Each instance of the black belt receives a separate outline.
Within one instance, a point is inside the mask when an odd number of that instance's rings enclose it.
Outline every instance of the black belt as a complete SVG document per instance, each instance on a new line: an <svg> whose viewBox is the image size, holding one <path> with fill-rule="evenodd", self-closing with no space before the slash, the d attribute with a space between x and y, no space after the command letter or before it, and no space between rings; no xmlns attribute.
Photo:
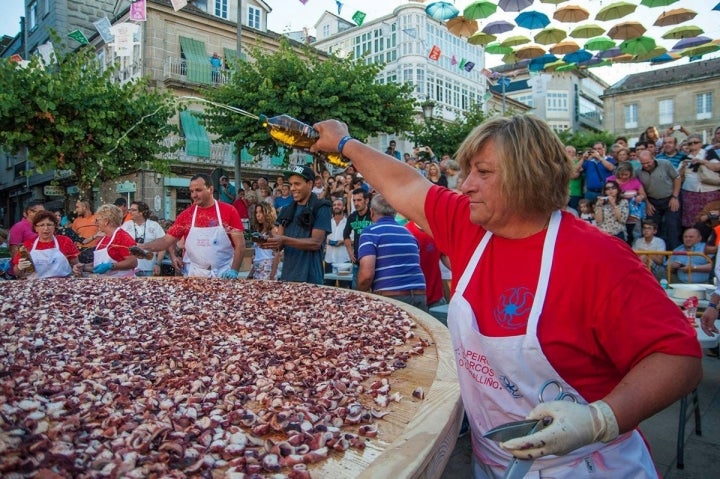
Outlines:
<svg viewBox="0 0 720 479"><path fill-rule="evenodd" d="M388 297L397 296L425 295L427 290L388 290L386 291L375 291L376 294Z"/></svg>

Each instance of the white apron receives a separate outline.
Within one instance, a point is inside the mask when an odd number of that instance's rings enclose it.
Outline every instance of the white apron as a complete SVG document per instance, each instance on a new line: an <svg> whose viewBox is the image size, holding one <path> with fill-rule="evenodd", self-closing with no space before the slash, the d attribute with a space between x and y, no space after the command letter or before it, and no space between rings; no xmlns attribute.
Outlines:
<svg viewBox="0 0 720 479"><path fill-rule="evenodd" d="M214 201L218 220L218 226L212 227L195 227L195 221L198 207L196 206L192 217L191 226L185 241L185 253L183 257L184 267L184 276L197 277L220 277L223 272L231 268L234 255L234 248L223 226L218 202Z"/></svg>
<svg viewBox="0 0 720 479"><path fill-rule="evenodd" d="M118 263L109 255L108 251L117 233L122 228L116 228L107 244L100 250L100 246L107 237L103 237L98 244L94 252L94 259L93 266L95 267L103 263L111 262L112 263ZM134 276L134 272L133 268L128 270L110 270L102 275L106 277L130 277Z"/></svg>
<svg viewBox="0 0 720 479"><path fill-rule="evenodd" d="M29 253L35 267L35 272L29 275L28 278L33 279L43 278L66 277L72 275L72 269L66 257L60 250L57 238L53 236L55 248L40 250L36 250L39 240L39 235L35 240Z"/></svg>
<svg viewBox="0 0 720 479"><path fill-rule="evenodd" d="M488 231L481 241L460 278L449 306L448 324L458 366L458 373L464 405L471 425L474 457L474 478L502 478L512 456L500 448L496 442L483 438L482 434L492 428L507 422L521 420L538 404L538 393L544 381L553 379L561 383L565 392L573 394L581 404L587 404L586 400L559 376L543 353L537 335L537 329L546 296L561 214L558 210L552 214L544 244L539 279L525 335L506 337L488 337L479 333L476 319L470 305L462 296L492 235ZM576 450L564 456L547 456L535 461L526 478L550 477L557 479L592 478L601 477L624 478L657 477L651 457L639 433L632 431L607 444L595 443Z"/></svg>

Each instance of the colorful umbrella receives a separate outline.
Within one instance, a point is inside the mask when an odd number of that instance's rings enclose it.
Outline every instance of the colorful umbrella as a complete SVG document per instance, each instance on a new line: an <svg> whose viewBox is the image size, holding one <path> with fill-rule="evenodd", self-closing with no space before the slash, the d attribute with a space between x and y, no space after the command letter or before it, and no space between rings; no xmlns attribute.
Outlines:
<svg viewBox="0 0 720 479"><path fill-rule="evenodd" d="M546 71L554 71L558 68L563 66L568 65L567 63L562 60L559 60L554 62L545 64L543 69Z"/></svg>
<svg viewBox="0 0 720 479"><path fill-rule="evenodd" d="M696 16L698 12L684 8L677 9L671 10L662 13L657 19L654 24L656 26L664 26L675 25L690 20Z"/></svg>
<svg viewBox="0 0 720 479"><path fill-rule="evenodd" d="M540 56L532 59L531 60L529 65L544 65L558 61L558 58L554 55L547 53L545 54Z"/></svg>
<svg viewBox="0 0 720 479"><path fill-rule="evenodd" d="M439 1L428 4L425 10L427 15L437 20L442 21L448 20L453 18L459 15L459 10L451 3L443 1Z"/></svg>
<svg viewBox="0 0 720 479"><path fill-rule="evenodd" d="M679 0L641 0L640 4L651 8L654 7L666 6L674 3L678 1Z"/></svg>
<svg viewBox="0 0 720 479"><path fill-rule="evenodd" d="M661 46L657 46L648 52L643 54L636 55L634 60L637 62L651 61L652 59L664 54L667 53L667 48Z"/></svg>
<svg viewBox="0 0 720 479"><path fill-rule="evenodd" d="M499 7L506 12L518 12L530 6L533 2L533 0L500 0L498 4Z"/></svg>
<svg viewBox="0 0 720 479"><path fill-rule="evenodd" d="M585 24L577 27L570 33L570 36L577 38L590 38L601 35L605 32L605 29L595 24Z"/></svg>
<svg viewBox="0 0 720 479"><path fill-rule="evenodd" d="M676 53L668 52L670 53L665 53L658 56L650 60L651 65L657 65L667 63L679 59L680 55Z"/></svg>
<svg viewBox="0 0 720 479"><path fill-rule="evenodd" d="M521 13L515 18L515 22L518 26L532 30L535 29L539 29L543 28L549 24L550 22L549 18L543 13L535 11L529 11Z"/></svg>
<svg viewBox="0 0 720 479"><path fill-rule="evenodd" d="M561 22L574 23L585 20L589 17L589 12L582 7L574 5L569 5L557 9L553 14L553 18Z"/></svg>
<svg viewBox="0 0 720 479"><path fill-rule="evenodd" d="M624 40L638 37L646 32L646 28L638 22L622 22L612 27L608 32L608 37L615 39L620 39Z"/></svg>
<svg viewBox="0 0 720 479"><path fill-rule="evenodd" d="M634 60L634 56L630 54L622 54L617 56L610 58L610 61L614 63L628 63L633 61Z"/></svg>
<svg viewBox="0 0 720 479"><path fill-rule="evenodd" d="M555 45L548 50L554 54L565 54L573 52L579 50L580 46L575 42L571 40L567 40L560 42Z"/></svg>
<svg viewBox="0 0 720 479"><path fill-rule="evenodd" d="M624 17L634 12L638 5L628 2L620 1L608 5L600 9L596 15L594 20L608 21Z"/></svg>
<svg viewBox="0 0 720 479"><path fill-rule="evenodd" d="M569 0L540 0L541 3L552 4L556 5L565 2Z"/></svg>
<svg viewBox="0 0 720 479"><path fill-rule="evenodd" d="M704 31L702 28L695 26L686 25L682 26L679 26L672 29L662 35L662 38L667 39L680 39L694 37L704 33Z"/></svg>
<svg viewBox="0 0 720 479"><path fill-rule="evenodd" d="M720 3L718 3L718 4L714 6L712 10L715 11L720 11Z"/></svg>
<svg viewBox="0 0 720 479"><path fill-rule="evenodd" d="M563 60L568 63L578 63L582 62L587 61L592 58L593 54L585 50L581 49L575 52L567 54L563 57Z"/></svg>
<svg viewBox="0 0 720 479"><path fill-rule="evenodd" d="M511 64L518 63L520 59L516 56L515 52L505 54L502 58L503 63L507 64Z"/></svg>
<svg viewBox="0 0 720 479"><path fill-rule="evenodd" d="M606 66L612 65L611 64L610 60L594 57L589 60L577 65L581 68L586 68L584 69Z"/></svg>
<svg viewBox="0 0 720 479"><path fill-rule="evenodd" d="M595 55L601 58L610 58L618 56L623 54L619 47L615 47L599 52Z"/></svg>
<svg viewBox="0 0 720 479"><path fill-rule="evenodd" d="M533 59L541 56L545 54L546 52L541 46L532 44L520 48L515 51L515 55L520 59Z"/></svg>
<svg viewBox="0 0 720 479"><path fill-rule="evenodd" d="M704 36L698 36L696 37L686 38L681 40L674 45L672 49L675 50L681 50L698 46L703 45L712 41L712 39L708 37Z"/></svg>
<svg viewBox="0 0 720 479"><path fill-rule="evenodd" d="M476 32L467 39L468 43L475 45L486 45L496 40L497 38L496 36L483 32Z"/></svg>
<svg viewBox="0 0 720 479"><path fill-rule="evenodd" d="M515 28L515 24L502 20L489 22L482 30L482 32L495 35L501 34L512 30Z"/></svg>
<svg viewBox="0 0 720 479"><path fill-rule="evenodd" d="M484 49L486 53L495 54L500 54L505 55L513 52L512 47L502 45L498 42L492 42L487 44Z"/></svg>
<svg viewBox="0 0 720 479"><path fill-rule="evenodd" d="M587 50L596 51L606 50L612 48L617 44L614 41L607 37L600 36L592 38L586 42L583 48Z"/></svg>
<svg viewBox="0 0 720 479"><path fill-rule="evenodd" d="M701 56L702 55L720 50L720 45L714 42L713 42L699 46L686 49L681 52L680 51L680 55L687 57Z"/></svg>
<svg viewBox="0 0 720 479"><path fill-rule="evenodd" d="M574 63L567 63L566 61L566 64L562 66L556 67L555 71L559 72L575 70L579 67Z"/></svg>
<svg viewBox="0 0 720 479"><path fill-rule="evenodd" d="M503 46L511 46L509 47L521 45L530 42L529 38L521 35L512 36L507 38L499 43Z"/></svg>
<svg viewBox="0 0 720 479"><path fill-rule="evenodd" d="M497 9L497 5L489 1L485 0L480 0L472 3L466 7L463 11L463 16L468 19L482 19L486 18L495 13Z"/></svg>
<svg viewBox="0 0 720 479"><path fill-rule="evenodd" d="M534 38L535 42L542 44L550 44L559 42L563 40L567 35L565 31L558 28L546 28L537 33Z"/></svg>
<svg viewBox="0 0 720 479"><path fill-rule="evenodd" d="M622 42L619 47L623 53L635 55L641 55L652 51L657 46L655 41L653 38L645 36L640 36L635 38L629 39Z"/></svg>
<svg viewBox="0 0 720 479"><path fill-rule="evenodd" d="M478 22L474 20L467 19L462 16L458 16L451 19L446 22L446 26L449 32L457 36L467 38L474 34L474 33L478 31Z"/></svg>

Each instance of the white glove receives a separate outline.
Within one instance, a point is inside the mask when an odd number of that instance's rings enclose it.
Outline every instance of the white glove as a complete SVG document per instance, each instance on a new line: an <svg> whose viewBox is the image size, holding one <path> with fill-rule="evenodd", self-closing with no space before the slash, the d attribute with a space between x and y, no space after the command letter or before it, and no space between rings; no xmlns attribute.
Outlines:
<svg viewBox="0 0 720 479"><path fill-rule="evenodd" d="M561 400L538 404L528 415L527 419L536 419L551 418L552 422L539 432L500 443L501 447L519 459L535 459L542 456L551 455L564 455L576 449L597 441L608 442L616 438L619 433L618 424L610 406L603 401L596 401L586 406L565 400Z"/></svg>
<svg viewBox="0 0 720 479"><path fill-rule="evenodd" d="M18 269L22 271L29 269L31 266L31 261L27 259L20 259L17 265Z"/></svg>

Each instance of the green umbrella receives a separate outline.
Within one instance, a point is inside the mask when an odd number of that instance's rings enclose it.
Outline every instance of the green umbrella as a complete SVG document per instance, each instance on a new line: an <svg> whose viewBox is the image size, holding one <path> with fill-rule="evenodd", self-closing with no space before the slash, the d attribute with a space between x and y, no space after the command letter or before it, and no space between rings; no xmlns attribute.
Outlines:
<svg viewBox="0 0 720 479"><path fill-rule="evenodd" d="M569 0L540 0L541 3L552 4L556 5L565 2Z"/></svg>
<svg viewBox="0 0 720 479"><path fill-rule="evenodd" d="M716 43L717 40L710 43L699 46L686 49L680 52L680 55L687 57L701 56L702 55L720 50L720 44Z"/></svg>
<svg viewBox="0 0 720 479"><path fill-rule="evenodd" d="M498 38L494 35L488 34L480 31L475 33L468 38L468 43L475 45L486 45L494 41Z"/></svg>
<svg viewBox="0 0 720 479"><path fill-rule="evenodd" d="M595 24L586 24L576 27L569 35L575 38L590 38L601 35L605 32L604 28Z"/></svg>
<svg viewBox="0 0 720 479"><path fill-rule="evenodd" d="M500 43L503 46L510 47L524 44L530 42L529 38L521 35L518 35L509 37Z"/></svg>
<svg viewBox="0 0 720 479"><path fill-rule="evenodd" d="M583 47L587 50L596 51L600 51L609 49L615 46L616 44L613 40L607 37L600 36L589 39Z"/></svg>
<svg viewBox="0 0 720 479"><path fill-rule="evenodd" d="M486 18L495 13L497 9L497 5L489 1L485 0L480 0L472 3L465 8L463 12L463 16L468 19L482 19Z"/></svg>
<svg viewBox="0 0 720 479"><path fill-rule="evenodd" d="M649 61L663 54L667 53L667 48L661 46L657 46L649 52L641 54L635 56L634 61L639 62Z"/></svg>
<svg viewBox="0 0 720 479"><path fill-rule="evenodd" d="M485 48L485 53L496 54L500 54L505 55L513 52L513 49L511 47L502 45L498 42L492 42L487 44Z"/></svg>
<svg viewBox="0 0 720 479"><path fill-rule="evenodd" d="M662 38L667 39L674 39L691 38L700 35L705 32L702 28L695 26L686 25L684 26L679 26L672 29L662 35Z"/></svg>
<svg viewBox="0 0 720 479"><path fill-rule="evenodd" d="M599 10L596 15L595 20L607 21L624 17L634 12L638 5L628 2L620 1L608 5Z"/></svg>
<svg viewBox="0 0 720 479"><path fill-rule="evenodd" d="M666 6L674 3L678 1L679 0L641 0L640 4L651 8L653 7L657 7Z"/></svg>
<svg viewBox="0 0 720 479"><path fill-rule="evenodd" d="M571 63L558 67L554 70L559 72L566 71L575 70L579 67L574 63Z"/></svg>
<svg viewBox="0 0 720 479"><path fill-rule="evenodd" d="M548 71L553 71L557 69L558 68L568 65L569 64L562 60L559 60L554 62L548 63L545 64L543 70Z"/></svg>
<svg viewBox="0 0 720 479"><path fill-rule="evenodd" d="M656 43L653 38L645 36L641 36L623 41L619 46L622 52L636 56L646 54L652 51L657 47Z"/></svg>
<svg viewBox="0 0 720 479"><path fill-rule="evenodd" d="M565 31L561 29L557 28L545 28L536 34L534 38L535 42L542 44L553 44L562 41L567 35Z"/></svg>

